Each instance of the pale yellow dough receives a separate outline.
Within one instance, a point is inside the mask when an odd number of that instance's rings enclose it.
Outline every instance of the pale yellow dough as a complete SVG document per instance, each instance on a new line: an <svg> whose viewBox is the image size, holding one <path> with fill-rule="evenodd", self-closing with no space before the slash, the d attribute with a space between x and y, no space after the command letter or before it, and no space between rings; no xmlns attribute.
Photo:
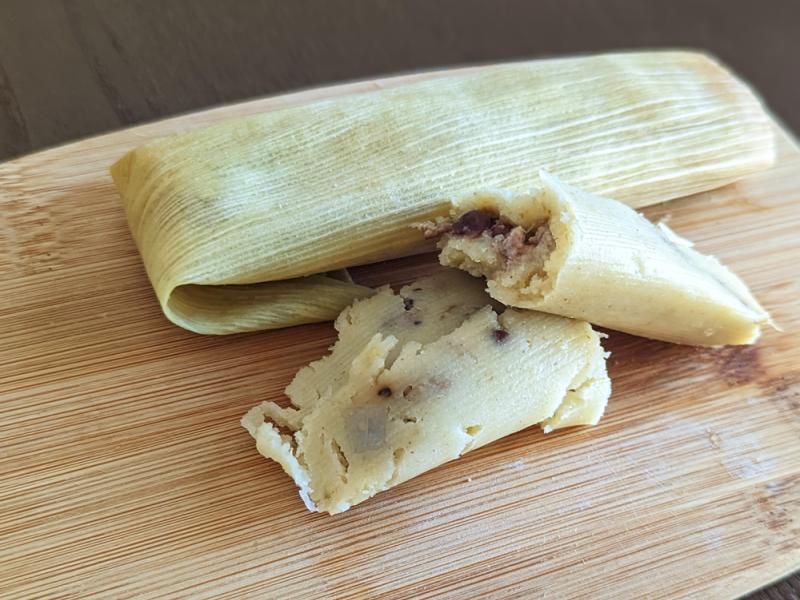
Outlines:
<svg viewBox="0 0 800 600"><path fill-rule="evenodd" d="M342 312L333 324L340 335L330 354L301 369L287 388L286 393L295 407L310 408L324 395L329 395L341 386L348 373L353 360L363 349L376 332L395 337L400 347L410 341L429 343L452 331L462 323L466 317L491 302L482 282L456 271L443 269L434 276L424 278L403 287L397 295L386 285L367 301L357 301ZM388 355L390 363L396 357L399 347Z"/></svg>
<svg viewBox="0 0 800 600"><path fill-rule="evenodd" d="M762 327L772 323L768 314L759 304L742 281L714 258L695 251L690 242L673 233L665 224L653 225L633 209L617 201L585 192L544 171L540 173L541 191L518 195L503 191L477 193L459 200L450 215L453 220L474 209L492 214L510 227L517 226L531 234L541 228L541 241L517 245L510 256L505 250L504 238L487 230L477 235L444 234L440 242L440 262L487 279L489 295L506 305L566 316L624 332L665 341L695 345L751 344L758 338Z"/></svg>
<svg viewBox="0 0 800 600"><path fill-rule="evenodd" d="M308 509L336 514L378 493L482 445L539 422L545 431L572 425L598 423L611 391L599 335L586 323L536 312L508 310L499 316L466 276L447 274L406 286L399 297L384 287L378 294L351 307L336 321L341 337L330 356L302 370L287 390L295 405L285 409L267 401L249 411L241 421L256 440L258 451L281 464L299 487ZM461 296L465 302L447 310L451 297ZM403 301L413 296L417 315Z"/></svg>

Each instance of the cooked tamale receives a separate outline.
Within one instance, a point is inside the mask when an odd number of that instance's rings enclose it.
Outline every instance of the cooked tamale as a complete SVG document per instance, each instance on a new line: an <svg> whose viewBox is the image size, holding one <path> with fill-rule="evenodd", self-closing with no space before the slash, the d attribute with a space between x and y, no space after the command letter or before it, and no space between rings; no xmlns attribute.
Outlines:
<svg viewBox="0 0 800 600"><path fill-rule="evenodd" d="M292 402L287 408L268 400L250 410L241 421L255 439L259 452L279 463L294 480L308 509L334 514L469 451L537 423L546 431L567 426L596 424L604 412L611 389L601 338L587 323L537 312L511 309L497 315L478 281L453 270L409 284L396 295L387 287L347 308L336 321L339 339L329 355L303 368L286 391Z"/></svg>
<svg viewBox="0 0 800 600"><path fill-rule="evenodd" d="M715 258L696 251L690 242L674 233L664 223L654 224L623 203L578 189L545 172L540 172L541 191L516 195L498 190L472 194L455 201L451 216L427 227L442 230L440 262L487 278L489 295L507 305L561 315L641 336L678 343L709 346L754 343L763 327L773 322L742 281Z"/></svg>
<svg viewBox="0 0 800 600"><path fill-rule="evenodd" d="M278 327L334 318L354 298L369 294L368 289L319 274L327 271L417 253L433 248L411 224L448 214L450 194L494 187L525 189L541 167L579 186L639 206L717 187L769 166L773 160L773 136L767 116L750 89L708 56L691 52L663 51L622 53L487 66L401 86L327 100L232 121L149 143L127 154L112 167L112 176L121 194L130 227L162 309L174 323L197 332L216 334Z"/></svg>

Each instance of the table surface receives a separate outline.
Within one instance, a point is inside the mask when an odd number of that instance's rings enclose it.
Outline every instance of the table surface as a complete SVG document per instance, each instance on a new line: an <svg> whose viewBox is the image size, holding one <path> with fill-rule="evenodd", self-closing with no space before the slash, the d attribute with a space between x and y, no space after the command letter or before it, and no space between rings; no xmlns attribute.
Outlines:
<svg viewBox="0 0 800 600"><path fill-rule="evenodd" d="M584 0L434 0L404 1L306 0L223 3L212 0L149 1L135 0L74 0L69 2L18 0L0 2L0 160L110 130L208 106L344 80L458 64L468 64L612 49L663 46L705 48L719 57L760 90L769 106L791 130L800 131L800 82L792 75L800 49L800 3L795 0L736 1L690 0L606 0L600 4ZM800 599L800 572L752 596L758 599Z"/></svg>

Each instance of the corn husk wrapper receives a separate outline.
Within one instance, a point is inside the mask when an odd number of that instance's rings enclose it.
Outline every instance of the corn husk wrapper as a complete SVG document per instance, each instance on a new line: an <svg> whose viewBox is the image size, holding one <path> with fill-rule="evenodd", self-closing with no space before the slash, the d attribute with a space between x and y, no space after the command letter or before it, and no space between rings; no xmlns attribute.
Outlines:
<svg viewBox="0 0 800 600"><path fill-rule="evenodd" d="M542 167L587 190L615 197L637 207L717 187L769 166L774 160L773 135L766 115L752 91L707 56L689 52L645 52L535 61L487 67L394 88L344 97L237 120L151 143L128 153L112 167L112 175L122 197L131 229L163 311L172 322L196 332L215 334L271 328L332 319L355 298L370 294L369 289L319 273L433 249L410 225L448 213L447 198L485 188L526 189Z"/></svg>

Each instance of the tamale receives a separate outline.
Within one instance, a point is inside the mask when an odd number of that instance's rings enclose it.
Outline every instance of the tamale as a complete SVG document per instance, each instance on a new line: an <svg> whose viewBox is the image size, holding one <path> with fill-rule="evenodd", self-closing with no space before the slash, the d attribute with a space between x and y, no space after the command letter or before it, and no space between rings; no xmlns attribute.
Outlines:
<svg viewBox="0 0 800 600"><path fill-rule="evenodd" d="M302 369L286 391L293 403L286 408L267 400L249 411L241 421L255 439L258 452L279 463L294 480L308 509L334 514L469 451L537 423L546 431L561 427L597 423L605 409L611 389L599 336L587 323L532 311L507 310L498 316L479 284L456 270L414 282L395 295L387 286L370 298L355 302L336 320L340 336L330 355Z"/></svg>
<svg viewBox="0 0 800 600"><path fill-rule="evenodd" d="M112 167L112 175L122 197L129 225L164 313L174 323L197 332L215 334L279 327L334 318L353 298L368 295L366 288L320 275L331 270L407 255L433 249L410 224L448 214L450 194L494 187L523 189L542 167L579 186L639 206L714 188L771 165L773 158L773 134L766 114L750 89L708 56L691 52L663 51L620 53L489 66L393 88L322 101L237 120L159 140L129 152Z"/></svg>
<svg viewBox="0 0 800 600"><path fill-rule="evenodd" d="M691 243L673 232L663 223L653 224L630 207L609 198L585 192L544 171L539 174L542 188L539 192L516 195L498 190L472 194L455 201L451 218L428 226L442 228L440 263L487 278L489 295L506 305L567 316L628 333L671 342L707 346L754 343L764 325L773 324L767 312L761 307L742 280L715 259L694 250Z"/></svg>

